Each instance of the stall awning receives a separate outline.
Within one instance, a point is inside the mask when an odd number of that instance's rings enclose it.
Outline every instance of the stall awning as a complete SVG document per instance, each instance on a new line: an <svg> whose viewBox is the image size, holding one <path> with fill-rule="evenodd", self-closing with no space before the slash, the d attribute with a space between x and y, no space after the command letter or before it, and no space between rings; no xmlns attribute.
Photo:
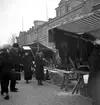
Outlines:
<svg viewBox="0 0 100 105"><path fill-rule="evenodd" d="M26 45L29 46L32 50L37 51L39 48L39 51L47 52L46 51L56 52L56 49L54 49L50 47L48 47L38 42L30 44Z"/></svg>
<svg viewBox="0 0 100 105"><path fill-rule="evenodd" d="M77 33L89 33L100 28L100 10L97 10L97 11L87 14L83 16L81 16L73 20L72 22L60 25L59 27L58 25L58 28L63 30ZM98 36L99 37L100 39L100 36Z"/></svg>

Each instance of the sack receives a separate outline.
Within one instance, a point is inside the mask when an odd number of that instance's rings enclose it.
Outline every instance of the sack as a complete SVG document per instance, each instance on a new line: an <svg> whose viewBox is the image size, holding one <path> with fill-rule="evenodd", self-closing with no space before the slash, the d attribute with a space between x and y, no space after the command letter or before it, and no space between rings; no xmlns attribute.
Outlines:
<svg viewBox="0 0 100 105"><path fill-rule="evenodd" d="M12 71L11 72L11 80L21 80L21 73L20 72Z"/></svg>

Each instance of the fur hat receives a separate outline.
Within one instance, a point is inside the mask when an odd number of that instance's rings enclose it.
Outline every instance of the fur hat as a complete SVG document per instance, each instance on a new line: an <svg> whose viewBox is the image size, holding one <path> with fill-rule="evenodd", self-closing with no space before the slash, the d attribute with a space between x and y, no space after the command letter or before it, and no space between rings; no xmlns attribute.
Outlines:
<svg viewBox="0 0 100 105"><path fill-rule="evenodd" d="M14 43L13 46L15 48L19 48L19 44L18 43Z"/></svg>

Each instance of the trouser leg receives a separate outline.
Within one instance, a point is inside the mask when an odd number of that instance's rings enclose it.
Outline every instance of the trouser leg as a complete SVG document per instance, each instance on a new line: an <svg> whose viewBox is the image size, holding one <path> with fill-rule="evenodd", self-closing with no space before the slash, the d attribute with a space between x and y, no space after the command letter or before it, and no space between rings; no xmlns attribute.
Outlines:
<svg viewBox="0 0 100 105"><path fill-rule="evenodd" d="M7 95L9 90L8 89L9 84L9 80L6 80L5 83L5 92Z"/></svg>
<svg viewBox="0 0 100 105"><path fill-rule="evenodd" d="M5 90L6 96L3 98L7 100L9 99L9 92L8 88L9 84L9 80L6 80L5 83Z"/></svg>
<svg viewBox="0 0 100 105"><path fill-rule="evenodd" d="M11 90L15 89L16 81L17 80L11 80L10 86L10 90Z"/></svg>
<svg viewBox="0 0 100 105"><path fill-rule="evenodd" d="M8 89L9 83L9 79L5 80L2 80L1 83L1 93L3 96L3 92L4 93L8 94Z"/></svg>
<svg viewBox="0 0 100 105"><path fill-rule="evenodd" d="M37 80L38 84L39 86L40 84L40 80Z"/></svg>
<svg viewBox="0 0 100 105"><path fill-rule="evenodd" d="M38 80L38 85L43 85L42 80Z"/></svg>
<svg viewBox="0 0 100 105"><path fill-rule="evenodd" d="M1 82L1 92L2 96L4 92L3 83L4 83L2 79Z"/></svg>
<svg viewBox="0 0 100 105"><path fill-rule="evenodd" d="M42 80L40 80L40 85L43 85Z"/></svg>

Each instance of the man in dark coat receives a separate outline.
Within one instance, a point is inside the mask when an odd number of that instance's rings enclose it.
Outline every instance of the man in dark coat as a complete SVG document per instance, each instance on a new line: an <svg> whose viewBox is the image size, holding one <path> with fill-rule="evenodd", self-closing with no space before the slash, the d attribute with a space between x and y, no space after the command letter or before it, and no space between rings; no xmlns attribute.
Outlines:
<svg viewBox="0 0 100 105"><path fill-rule="evenodd" d="M16 42L15 44L14 42L13 47L10 51L11 52L9 52L12 58L13 70L14 70L13 73L14 71L17 72L15 71L20 72L20 65L21 57L19 55L19 51L18 53L19 47L19 46ZM19 89L15 88L16 83L16 79L12 77L14 76L12 75L10 87L10 90L13 92L18 92L16 91Z"/></svg>
<svg viewBox="0 0 100 105"><path fill-rule="evenodd" d="M36 75L36 80L38 81L38 85L43 85L42 82L44 79L44 67L43 69L44 63L41 52L39 52L36 56L35 61L36 67L35 71Z"/></svg>
<svg viewBox="0 0 100 105"><path fill-rule="evenodd" d="M24 58L23 57L23 62L24 68L23 66L24 70L24 78L26 81L26 83L29 83L29 81L27 81L32 79L32 70L31 72L32 59L31 54L30 56L28 52L26 52Z"/></svg>
<svg viewBox="0 0 100 105"><path fill-rule="evenodd" d="M92 99L93 105L100 105L100 45L95 45L94 51L92 53L89 58L90 73L89 75L88 86L88 94L91 99Z"/></svg>
<svg viewBox="0 0 100 105"><path fill-rule="evenodd" d="M5 92L6 93L6 97L5 95L4 99L9 99L8 89L10 77L10 72L12 68L12 66L11 57L7 51L7 49L4 49L2 53L0 55L0 59L2 63L1 66L2 64L1 72L0 70L1 78L1 94L2 96Z"/></svg>

